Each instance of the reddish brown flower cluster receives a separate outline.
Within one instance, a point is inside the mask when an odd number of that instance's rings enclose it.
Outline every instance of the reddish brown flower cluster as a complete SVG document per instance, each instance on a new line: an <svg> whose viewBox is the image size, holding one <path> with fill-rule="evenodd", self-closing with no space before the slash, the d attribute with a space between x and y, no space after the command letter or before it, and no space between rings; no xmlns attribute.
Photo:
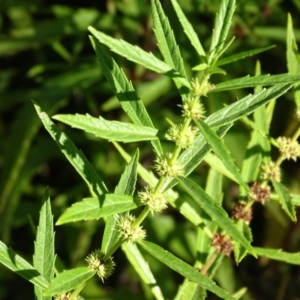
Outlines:
<svg viewBox="0 0 300 300"><path fill-rule="evenodd" d="M217 251L222 253L228 256L230 256L231 253L233 249L233 245L231 240L228 236L222 235L218 233L215 233L212 240L212 245Z"/></svg>
<svg viewBox="0 0 300 300"><path fill-rule="evenodd" d="M251 207L246 210L246 208L245 210L246 204L241 202L239 202L235 204L235 206L232 211L232 217L237 220L241 219L247 224L249 224L252 219L253 215L252 214L252 209Z"/></svg>
<svg viewBox="0 0 300 300"><path fill-rule="evenodd" d="M255 182L251 187L251 190L253 194L251 197L254 201L261 202L263 205L270 198L271 190L269 186L262 186L259 182Z"/></svg>

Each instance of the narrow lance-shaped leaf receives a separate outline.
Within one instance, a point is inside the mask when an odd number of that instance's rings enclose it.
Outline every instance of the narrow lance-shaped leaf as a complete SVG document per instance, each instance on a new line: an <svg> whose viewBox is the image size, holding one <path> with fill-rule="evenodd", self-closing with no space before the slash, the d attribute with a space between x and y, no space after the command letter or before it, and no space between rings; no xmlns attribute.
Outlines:
<svg viewBox="0 0 300 300"><path fill-rule="evenodd" d="M248 186L243 180L238 169L234 163L233 160L226 147L222 142L216 133L204 122L200 120L199 121L195 121L200 130L207 142L211 145L212 149L217 156L221 159L224 165L233 176L238 183L247 191L250 192L250 188Z"/></svg>
<svg viewBox="0 0 300 300"><path fill-rule="evenodd" d="M127 195L110 194L106 194L97 198L87 198L82 201L78 202L74 204L65 211L59 218L56 225L61 225L66 223L79 221L82 220L95 220L115 214L128 211L137 208L138 204L134 202L134 197Z"/></svg>
<svg viewBox="0 0 300 300"><path fill-rule="evenodd" d="M215 88L210 92L216 92L228 90L238 89L250 87L261 86L266 86L279 84L296 83L300 82L300 75L280 74L278 75L263 75L250 77L248 76L231 80L230 81L226 81L216 85Z"/></svg>
<svg viewBox="0 0 300 300"><path fill-rule="evenodd" d="M47 189L44 194L42 206L40 213L39 224L37 230L37 235L35 245L34 255L33 260L33 265L40 273L46 280L50 282L54 275L54 264L55 260L54 249L54 242L53 221L53 217L51 211L51 207L50 200ZM43 297L43 293L44 289L40 287L35 286L35 296L39 299L47 300L51 300L51 297Z"/></svg>
<svg viewBox="0 0 300 300"><path fill-rule="evenodd" d="M219 126L234 122L243 116L247 115L253 112L258 107L267 103L272 100L277 98L288 91L292 86L292 84L281 84L265 89L258 93L253 95L249 95L240 100L237 101L230 105L219 110L211 115L205 119L205 122L211 126Z"/></svg>
<svg viewBox="0 0 300 300"><path fill-rule="evenodd" d="M211 44L210 49L210 54L208 60L210 64L214 62L214 59L218 57L218 55L222 50L225 44L226 39L231 23L232 18L235 8L235 1L233 0L223 0L220 4L220 8L218 13L217 14L213 31Z"/></svg>
<svg viewBox="0 0 300 300"><path fill-rule="evenodd" d="M295 211L295 208L292 202L292 198L287 188L280 183L275 181L272 181L273 187L274 185L275 190L278 195L279 202L281 203L283 209L288 215L291 219L292 221L296 221L297 219Z"/></svg>
<svg viewBox="0 0 300 300"><path fill-rule="evenodd" d="M93 191L99 198L101 194L108 192L104 184L98 174L87 159L82 152L78 150L74 144L67 136L67 135L60 131L56 126L51 120L46 113L42 111L40 107L36 104L34 104L36 110L42 122L46 129L50 134L57 144L61 151L88 185L91 191Z"/></svg>
<svg viewBox="0 0 300 300"><path fill-rule="evenodd" d="M266 51L275 47L275 45L271 45L273 46L268 46L260 48L258 48L241 52L222 59L218 60L215 66L221 66L243 59L247 57L252 56L259 53Z"/></svg>
<svg viewBox="0 0 300 300"><path fill-rule="evenodd" d="M128 59L129 60L141 65L148 69L160 74L163 74L172 78L190 89L190 83L184 78L175 70L170 66L157 58L151 53L147 52L136 46L130 44L123 40L119 40L111 37L107 35L102 32L98 31L91 26L89 26L88 29L94 36L99 42L107 46L114 52Z"/></svg>
<svg viewBox="0 0 300 300"><path fill-rule="evenodd" d="M96 272L92 269L87 267L81 267L79 268L71 269L58 274L50 283L46 290L45 289L44 295L49 296L58 295L75 289L81 285L95 275Z"/></svg>
<svg viewBox="0 0 300 300"><path fill-rule="evenodd" d="M183 189L191 196L193 200L197 202L202 208L211 218L219 227L226 231L227 234L234 240L242 245L253 255L255 254L249 242L241 233L237 228L233 221L229 218L225 210L205 193L203 189L192 181L183 177L176 179Z"/></svg>
<svg viewBox="0 0 300 300"><path fill-rule="evenodd" d="M11 248L8 248L1 240L0 243L0 263L7 267L8 268L12 271L21 276L30 282L34 284L34 285L43 289L47 288L48 284L48 281L31 265L25 260L14 252Z"/></svg>
<svg viewBox="0 0 300 300"><path fill-rule="evenodd" d="M152 14L154 25L154 30L156 38L158 42L158 46L167 64L177 71L181 76L187 80L187 76L184 67L183 61L177 44L174 35L167 18L164 13L160 3L158 0L151 0ZM182 94L182 84L175 82L178 89ZM188 94L189 90L185 88L183 94Z"/></svg>
<svg viewBox="0 0 300 300"><path fill-rule="evenodd" d="M146 285L150 287L152 293L155 297L158 300L164 300L164 298L161 290L152 273L148 263L136 245L137 244L129 243L125 243L123 244L122 245L122 249L125 253L128 259L135 270L138 273L142 280Z"/></svg>
<svg viewBox="0 0 300 300"><path fill-rule="evenodd" d="M136 93L130 81L126 77L123 71L118 66L109 54L105 47L101 45L98 41L91 37L92 44L96 52L97 58L104 74L112 88L114 93L117 97L123 109L135 125L141 125L154 128L153 124L145 108L143 102L139 98ZM154 149L157 154L162 154L162 149L159 140L150 141Z"/></svg>
<svg viewBox="0 0 300 300"><path fill-rule="evenodd" d="M179 20L185 32L191 43L196 50L199 56L203 58L206 58L206 54L198 37L197 34L191 24L186 17L181 9L181 8L178 3L177 0L171 0L171 2L173 6Z"/></svg>
<svg viewBox="0 0 300 300"><path fill-rule="evenodd" d="M89 115L83 115L78 114L74 115L57 115L53 116L53 118L71 126L75 128L83 130L86 132L93 134L98 137L112 141L127 142L145 141L150 140L157 139L158 130L153 128L134 124L116 121L108 121L101 117L95 118Z"/></svg>
<svg viewBox="0 0 300 300"><path fill-rule="evenodd" d="M125 168L121 176L118 184L115 189L114 193L117 195L122 194L133 195L135 190L136 183L137 177L137 171L139 155L139 151L137 149L135 153L129 163ZM115 229L117 221L113 214L107 218L101 246L101 252L108 253L110 249L117 241L119 237L119 232Z"/></svg>
<svg viewBox="0 0 300 300"><path fill-rule="evenodd" d="M268 258L271 259L284 262L289 264L300 265L300 257L299 252L293 253L286 252L281 249L275 249L265 248L253 247L258 256L263 256Z"/></svg>
<svg viewBox="0 0 300 300"><path fill-rule="evenodd" d="M288 70L290 74L300 74L300 57L297 46L294 32L292 18L290 14L288 14L287 31L287 38L286 42L287 46L287 64ZM294 96L297 106L300 107L300 85L298 84L299 85L295 86L294 92Z"/></svg>
<svg viewBox="0 0 300 300"><path fill-rule="evenodd" d="M227 292L218 286L217 286L215 282L200 273L193 267L184 262L172 254L157 245L147 241L143 241L139 243L142 248L154 257L172 269L191 281L197 283L206 289L210 291L218 296L222 299L234 300L234 298Z"/></svg>
<svg viewBox="0 0 300 300"><path fill-rule="evenodd" d="M209 151L211 151L211 147L204 138L203 135L198 135L194 141L193 145L184 150L180 155L178 159L178 163L184 168L185 176L189 175L201 162ZM227 132L231 128L232 124L228 124L217 129L214 129L219 137L223 137ZM171 178L166 180L162 190L167 190L178 182L173 178Z"/></svg>

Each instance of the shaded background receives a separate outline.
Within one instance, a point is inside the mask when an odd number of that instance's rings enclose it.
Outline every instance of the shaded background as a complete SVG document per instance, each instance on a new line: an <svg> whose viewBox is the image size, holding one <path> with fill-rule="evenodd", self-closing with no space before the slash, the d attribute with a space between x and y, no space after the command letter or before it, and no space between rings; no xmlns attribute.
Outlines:
<svg viewBox="0 0 300 300"><path fill-rule="evenodd" d="M0 115L0 239L10 246L19 254L31 262L33 253L36 226L43 192L49 186L55 220L69 205L89 195L86 186L59 151L55 143L41 126L30 100L37 101L49 115L60 113L87 113L109 119L128 120L117 103L108 84L102 74L88 38L87 26L91 25L112 36L126 40L160 56L153 36L149 0L64 1L1 0L0 5ZM287 12L292 14L296 38L300 39L299 23L300 1L260 1L238 0L230 35L237 37L225 56L241 51L273 44L277 46L265 53L234 63L226 68L227 76L212 76L213 83L254 73L256 59L260 60L263 74L277 74L287 72L285 50ZM242 299L300 299L299 268L263 259L256 260L249 256L238 267L228 258L215 277L221 286L233 292L243 286L249 286L249 293ZM148 110L156 127L163 130L168 127L167 118L180 123L179 107L180 99L176 90L170 80L114 55L116 60L131 80ZM291 224L276 205L269 204L264 207L256 206L252 226L255 246L280 247L287 251L299 251L300 231L297 224ZM157 242L188 262L193 264L195 229L171 208L162 214L146 221L145 225L150 240ZM93 222L81 222L55 228L56 234L56 251L67 269L84 264L84 257L92 250L100 246L103 230L103 221ZM113 276L104 284L92 279L83 293L87 299L151 299L122 252L118 251L115 256L117 267ZM109 190L113 190L125 165L123 160L111 144L60 124L60 126L86 155L104 180ZM199 35L205 49L209 49L211 31L220 0L181 0L180 4ZM33 286L0 265L0 299L33 299ZM277 101L271 132L273 137L284 135L290 136L298 125L292 116L295 106L290 93ZM169 1L161 1L173 28L188 70L200 62L196 54L182 31ZM249 137L249 130L241 123L237 123L226 137L226 142L238 164L242 162ZM149 257L149 262L166 298L172 299L182 279ZM204 100L208 114L250 93L251 89L212 94ZM285 163L283 182L295 193L299 193L300 163ZM141 151L141 162L146 166L151 167L153 156L146 144L132 144L123 146L131 154L138 145ZM226 209L230 209L236 199L235 186L225 180L224 187ZM192 176L198 182L205 184L208 166L203 163ZM209 299L216 299L211 294Z"/></svg>

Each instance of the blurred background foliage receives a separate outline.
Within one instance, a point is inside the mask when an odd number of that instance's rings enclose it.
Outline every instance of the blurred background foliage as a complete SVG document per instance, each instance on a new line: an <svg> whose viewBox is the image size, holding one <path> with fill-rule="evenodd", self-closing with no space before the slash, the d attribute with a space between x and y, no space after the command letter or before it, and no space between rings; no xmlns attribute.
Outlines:
<svg viewBox="0 0 300 300"><path fill-rule="evenodd" d="M88 38L87 26L91 25L100 30L117 38L121 38L159 56L152 30L150 4L148 0L114 0L98 1L0 0L0 115L0 239L9 245L19 254L31 262L36 228L43 191L49 186L55 221L67 206L89 195L87 187L60 153L54 142L41 126L30 100L37 101L48 114L63 113L85 113L110 119L127 120L101 72ZM277 74L287 72L285 51L287 12L292 14L296 39L300 40L300 0L237 0L237 7L230 35L237 37L225 56L236 52L275 44L276 48L260 55L237 62L226 68L228 74L211 77L214 83L254 73L256 59L260 60L263 74ZM263 259L256 260L250 257L237 266L227 258L215 276L220 285L232 292L243 286L249 286L249 291L243 299L299 299L300 289L299 268ZM170 80L114 55L137 90L156 126L163 130L168 127L167 118L180 123L178 104L180 100L177 92ZM195 229L171 208L163 213L147 220L145 225L149 239L158 243L188 262L193 263L195 236ZM297 224L291 224L277 206L269 204L264 207L256 207L252 225L255 245L282 248L287 251L299 251L300 231ZM100 246L103 230L103 221L77 223L56 228L56 251L65 269L84 264L84 257L92 250ZM138 276L126 260L125 255L119 250L115 256L117 267L115 273L105 284L92 279L82 294L88 299L151 299L148 289L139 283ZM111 192L114 188L125 165L123 160L111 144L67 127L59 125L85 154L96 168ZM219 7L220 0L180 0L180 4L199 35L204 47L208 49L215 15ZM0 265L0 299L33 299L33 286ZM277 101L271 136L291 135L298 123L292 118L294 106L292 95L288 94ZM182 30L169 1L162 0L163 7L172 25L188 70L200 62ZM149 262L167 299L173 299L182 278L168 270L158 262L149 257ZM249 136L249 130L240 122L226 136L226 142L239 166L243 160ZM245 95L252 90L238 90L227 93L213 93L204 101L208 114ZM299 193L300 170L299 163L284 163L284 183L295 193ZM146 144L123 145L131 155L137 146L141 149L141 161L146 167L151 167L153 156ZM237 196L235 187L231 182L224 180L225 208L230 209ZM205 184L208 166L203 163L192 176L198 182ZM209 299L216 299L211 294Z"/></svg>

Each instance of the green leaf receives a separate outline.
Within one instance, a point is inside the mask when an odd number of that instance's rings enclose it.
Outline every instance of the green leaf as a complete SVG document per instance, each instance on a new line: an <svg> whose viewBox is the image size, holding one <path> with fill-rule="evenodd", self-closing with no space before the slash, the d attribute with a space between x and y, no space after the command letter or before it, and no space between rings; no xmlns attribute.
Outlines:
<svg viewBox="0 0 300 300"><path fill-rule="evenodd" d="M279 84L282 86L283 84L292 83L296 83L300 82L300 75L280 74L278 75L263 75L250 77L248 76L227 81L221 83L216 85L212 92L216 92L228 90L238 89L257 86L257 85L262 86L266 86Z"/></svg>
<svg viewBox="0 0 300 300"><path fill-rule="evenodd" d="M197 283L206 289L210 291L218 296L222 299L235 300L229 293L217 286L215 282L200 273L193 267L184 262L172 254L165 250L159 246L147 241L143 241L138 244L143 247L143 249L173 270L177 272L186 278L193 282Z"/></svg>
<svg viewBox="0 0 300 300"><path fill-rule="evenodd" d="M291 74L300 74L300 56L298 52L296 41L293 29L293 22L290 13L288 13L287 32L287 41L286 39L287 47L287 60L288 72Z"/></svg>
<svg viewBox="0 0 300 300"><path fill-rule="evenodd" d="M290 194L292 198L292 201L293 205L298 206L300 206L300 195L298 194Z"/></svg>
<svg viewBox="0 0 300 300"><path fill-rule="evenodd" d="M271 45L273 46L269 46L263 47L241 52L228 57L226 57L216 62L215 66L220 66L228 64L238 60L243 59L247 57L252 56L259 53L266 51L275 47L275 45Z"/></svg>
<svg viewBox="0 0 300 300"><path fill-rule="evenodd" d="M255 254L248 240L243 236L234 223L228 216L225 210L218 204L206 193L205 193L203 189L192 181L186 178L181 177L177 179L177 180L180 185L202 208L211 218L221 228L226 231L227 234L235 241L239 243L247 249L251 254L255 256Z"/></svg>
<svg viewBox="0 0 300 300"><path fill-rule="evenodd" d="M198 121L195 120L195 122L198 127L203 135L205 139L210 145L215 154L218 156L224 165L232 175L235 179L235 181L243 187L246 191L250 192L250 189L248 185L244 182L242 178L239 170L235 164L234 163L233 159L229 153L228 149L226 147L215 132L204 122L200 120Z"/></svg>
<svg viewBox="0 0 300 300"><path fill-rule="evenodd" d="M45 289L44 295L49 296L51 296L61 294L75 289L81 285L95 275L96 272L92 269L87 267L81 267L79 268L71 269L58 274L50 283L46 290Z"/></svg>
<svg viewBox="0 0 300 300"><path fill-rule="evenodd" d="M118 195L125 194L133 196L136 184L137 176L137 171L139 155L139 151L137 149L134 155L125 169L122 174L118 184L115 189L114 193ZM107 219L103 236L101 248L101 252L108 253L111 247L116 243L119 237L119 232L115 228L117 221L113 214L107 218Z"/></svg>
<svg viewBox="0 0 300 300"><path fill-rule="evenodd" d="M197 34L191 24L186 17L183 12L180 6L176 0L171 0L171 2L179 20L188 38L200 57L205 58L206 58L206 54L199 39Z"/></svg>
<svg viewBox="0 0 300 300"><path fill-rule="evenodd" d="M209 154L208 152L204 158L204 161L210 166L225 176L233 181L237 181L236 180L232 174L232 173L228 171L228 170L223 163L223 161L215 155L209 152Z"/></svg>
<svg viewBox="0 0 300 300"><path fill-rule="evenodd" d="M194 142L192 146L183 151L180 155L178 159L178 163L183 166L185 171L185 175L189 175L200 163L206 155L211 149L211 146L210 146L202 135L198 135ZM213 129L220 138L222 138L232 126L232 124L228 124L225 126L221 127L217 129Z"/></svg>
<svg viewBox="0 0 300 300"><path fill-rule="evenodd" d="M278 85L265 89L258 93L253 95L249 95L240 100L237 101L230 105L219 110L211 115L205 119L205 122L211 126L219 126L231 123L246 115L251 113L260 106L265 104L272 100L277 98L288 91L292 86L291 84L285 84L283 85Z"/></svg>
<svg viewBox="0 0 300 300"><path fill-rule="evenodd" d="M208 62L213 65L216 59L225 46L225 43L229 29L231 25L232 18L235 8L235 0L224 0L222 1L221 2L219 11L217 14L213 31L211 43L210 48L210 56L209 54Z"/></svg>
<svg viewBox="0 0 300 300"><path fill-rule="evenodd" d="M292 199L290 193L287 188L280 183L275 181L272 181L272 183L279 198L278 198L280 203L281 203L283 209L288 215L291 219L292 221L296 221L297 219L296 215L295 208L291 199Z"/></svg>
<svg viewBox="0 0 300 300"><path fill-rule="evenodd" d="M209 151L211 151L211 148L202 135L198 135L194 141L193 145L184 150L180 155L178 159L178 163L183 167L185 172L185 176L189 175L201 162ZM224 126L217 129L214 129L219 137L223 137L227 132L231 128L232 124L228 124ZM176 184L176 180L173 178L171 178L166 180L162 190L166 190Z"/></svg>
<svg viewBox="0 0 300 300"><path fill-rule="evenodd" d="M51 118L53 118L71 126L74 128L80 129L86 132L93 134L98 137L112 141L127 142L145 141L150 140L157 139L158 130L151 127L142 126L129 123L114 121L108 121L101 117L95 118L89 115L83 115L77 114L75 115L56 115Z"/></svg>
<svg viewBox="0 0 300 300"><path fill-rule="evenodd" d="M93 38L91 38L91 41L96 53L98 61L104 74L111 86L115 95L116 95L123 109L135 125L141 125L149 127L154 127L146 109L145 108L143 102L139 98L136 93L130 81L126 77L123 71L122 71L111 57L106 49L98 42ZM157 154L161 154L163 153L159 139L151 142L154 149Z"/></svg>
<svg viewBox="0 0 300 300"><path fill-rule="evenodd" d="M300 74L300 57L297 46L294 32L292 18L290 14L288 14L287 31L286 44L287 42L287 64L288 70L290 74ZM297 106L300 107L300 94L299 85L296 86L294 90L294 96Z"/></svg>
<svg viewBox="0 0 300 300"><path fill-rule="evenodd" d="M119 40L111 37L95 29L91 26L89 26L88 29L94 36L99 42L109 47L111 51L112 51L128 59L129 60L141 65L148 69L160 74L163 74L172 78L186 87L190 88L190 83L184 78L175 70L170 66L157 58L151 53L147 52L136 46L130 44L123 40Z"/></svg>
<svg viewBox="0 0 300 300"><path fill-rule="evenodd" d="M1 240L0 243L0 263L1 263L8 268L25 279L34 284L34 285L43 289L47 288L48 284L48 281L31 265L25 260L14 252L11 248L8 248Z"/></svg>
<svg viewBox="0 0 300 300"><path fill-rule="evenodd" d="M154 277L153 273L152 273L148 263L142 255L140 251L137 247L136 244L130 243L123 243L122 245L122 249L125 253L127 258L128 259L135 270L139 275L144 283L144 284L150 288L152 293L155 297L158 300L164 300L164 298L160 288Z"/></svg>
<svg viewBox="0 0 300 300"><path fill-rule="evenodd" d="M81 201L74 204L70 207L61 215L55 225L61 225L66 223L79 221L82 220L95 220L115 214L128 211L136 208L139 206L134 201L134 197L127 195L110 194L101 195L100 198L86 198Z"/></svg>
<svg viewBox="0 0 300 300"><path fill-rule="evenodd" d="M211 220L211 218L205 211L201 209L201 216L205 223L204 227L200 226L197 226L197 238L195 248L197 252L195 266L202 268L206 262L208 258L210 252L212 248L211 245L211 239L206 231L207 229L211 232L216 232L217 228L217 224ZM223 198L222 181L223 177L215 168L210 168L209 171L206 182L205 191L215 202L221 205ZM210 154L209 152L205 158Z"/></svg>
<svg viewBox="0 0 300 300"><path fill-rule="evenodd" d="M250 228L244 221L240 220L238 220L238 221L236 224L237 227L240 231L247 239L247 240L252 242L253 238L252 236L252 232ZM237 263L241 262L243 258L247 255L247 250L240 244L236 244L234 245L234 249L235 259Z"/></svg>
<svg viewBox="0 0 300 300"><path fill-rule="evenodd" d="M54 265L55 261L54 246L53 218L51 211L51 207L49 195L47 189L44 194L42 206L40 213L39 224L37 231L33 261L33 266L46 280L50 282L54 275ZM43 297L43 293L44 289L40 287L35 286L35 296L39 299L47 300L51 300L51 297Z"/></svg>
<svg viewBox="0 0 300 300"><path fill-rule="evenodd" d="M181 285L179 290L174 300L204 300L207 298L207 294L205 289L203 288L198 284L185 279L183 285Z"/></svg>
<svg viewBox="0 0 300 300"><path fill-rule="evenodd" d="M41 110L41 108L37 104L33 104L42 122L46 129L50 134L57 144L61 151L88 185L91 191L93 191L99 198L101 194L108 192L104 184L98 174L86 158L82 152L78 150L71 140L67 136L67 135L60 131L51 120L47 114Z"/></svg>
<svg viewBox="0 0 300 300"><path fill-rule="evenodd" d="M261 165L262 161L262 153L264 153L262 147L262 143L261 143L263 139L260 134L256 131L252 131L250 140L247 146L246 154L244 160L243 159L242 172L242 178L243 178L245 182L253 182L257 180Z"/></svg>
<svg viewBox="0 0 300 300"><path fill-rule="evenodd" d="M160 3L158 0L151 0L152 14L155 35L158 43L158 46L166 63L179 73L181 77L185 78L188 82L188 79L185 71L183 62L178 45L177 46L176 41L168 20L164 13ZM183 85L175 81L176 85L181 94L188 94L189 89L182 89Z"/></svg>
<svg viewBox="0 0 300 300"><path fill-rule="evenodd" d="M299 252L293 253L286 252L281 250L282 249L273 249L267 248L253 247L257 255L266 257L270 259L274 259L275 260L284 262L290 264L296 265L300 265L300 257Z"/></svg>

